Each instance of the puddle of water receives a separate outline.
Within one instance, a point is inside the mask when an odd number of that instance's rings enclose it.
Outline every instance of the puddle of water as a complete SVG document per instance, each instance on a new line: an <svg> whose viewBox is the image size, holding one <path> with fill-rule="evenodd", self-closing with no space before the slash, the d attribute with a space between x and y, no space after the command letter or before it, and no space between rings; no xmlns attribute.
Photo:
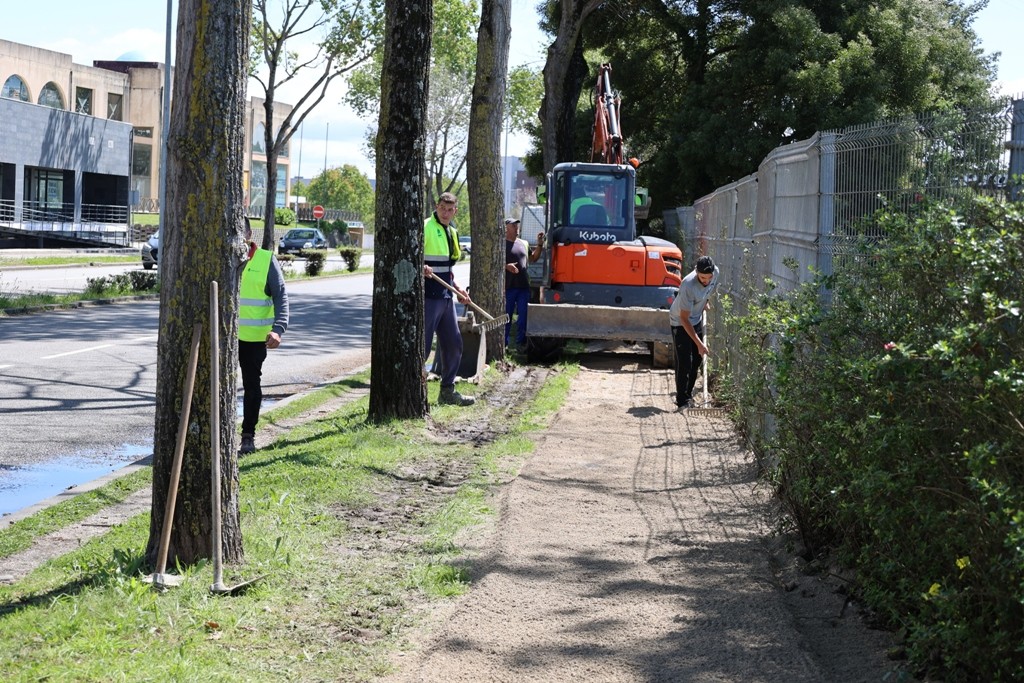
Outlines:
<svg viewBox="0 0 1024 683"><path fill-rule="evenodd" d="M143 445L127 444L110 453L83 453L35 465L0 470L0 516L14 513L55 495L71 487L80 485L115 471L152 453L154 445L150 442ZM261 412L277 403L279 399L265 398L261 405ZM243 410L241 394L237 406L237 417L241 420Z"/></svg>
<svg viewBox="0 0 1024 683"><path fill-rule="evenodd" d="M119 469L152 453L152 444L144 445L128 444L110 453L81 454L35 465L0 470L0 515L11 514L51 497L72 486L80 485Z"/></svg>

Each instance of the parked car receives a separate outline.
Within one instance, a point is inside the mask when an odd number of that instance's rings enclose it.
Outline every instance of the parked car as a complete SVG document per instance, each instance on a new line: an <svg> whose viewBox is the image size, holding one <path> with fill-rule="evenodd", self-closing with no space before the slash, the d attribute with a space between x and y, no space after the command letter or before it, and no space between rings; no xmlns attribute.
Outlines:
<svg viewBox="0 0 1024 683"><path fill-rule="evenodd" d="M462 258L464 258L471 255L471 239L469 235L460 235L458 239L459 239L459 243L460 249L462 253Z"/></svg>
<svg viewBox="0 0 1024 683"><path fill-rule="evenodd" d="M286 233L280 240L279 245L279 252L283 254L297 253L303 249L320 249L325 248L329 245L324 235L319 229L313 228L293 228Z"/></svg>
<svg viewBox="0 0 1024 683"><path fill-rule="evenodd" d="M155 267L158 263L159 237L159 230L153 234L141 248L141 254L142 265L144 269L149 270Z"/></svg>

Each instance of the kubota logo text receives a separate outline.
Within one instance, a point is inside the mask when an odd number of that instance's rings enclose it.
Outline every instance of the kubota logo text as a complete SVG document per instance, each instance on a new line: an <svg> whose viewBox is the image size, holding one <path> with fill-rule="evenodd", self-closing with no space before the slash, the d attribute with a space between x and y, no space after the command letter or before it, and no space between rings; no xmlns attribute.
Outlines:
<svg viewBox="0 0 1024 683"><path fill-rule="evenodd" d="M617 238L615 234L607 232L588 231L584 230L579 233L580 240L588 242L615 242Z"/></svg>

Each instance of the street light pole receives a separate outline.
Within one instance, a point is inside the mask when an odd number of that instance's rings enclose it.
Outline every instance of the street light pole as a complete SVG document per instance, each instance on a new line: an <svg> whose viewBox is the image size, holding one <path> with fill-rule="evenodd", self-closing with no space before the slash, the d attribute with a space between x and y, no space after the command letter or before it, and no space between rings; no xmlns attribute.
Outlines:
<svg viewBox="0 0 1024 683"><path fill-rule="evenodd" d="M158 198L159 208L159 227L164 233L163 239L166 239L166 216L167 162L171 84L171 47L172 25L172 10L173 0L167 0L164 77L162 134L160 157Z"/></svg>
<svg viewBox="0 0 1024 683"><path fill-rule="evenodd" d="M325 142L324 168L324 174L326 174L327 168L327 156L328 148L327 150L329 139L329 121L326 125Z"/></svg>

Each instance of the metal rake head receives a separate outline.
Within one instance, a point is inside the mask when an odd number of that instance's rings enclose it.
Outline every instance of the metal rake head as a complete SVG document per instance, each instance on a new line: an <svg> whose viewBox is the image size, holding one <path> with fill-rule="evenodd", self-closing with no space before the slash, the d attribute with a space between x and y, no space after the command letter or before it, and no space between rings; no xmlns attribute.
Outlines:
<svg viewBox="0 0 1024 683"><path fill-rule="evenodd" d="M475 323L473 327L474 331L480 334L484 334L493 330L500 328L504 328L504 325L509 321L509 317L507 314L481 322Z"/></svg>

